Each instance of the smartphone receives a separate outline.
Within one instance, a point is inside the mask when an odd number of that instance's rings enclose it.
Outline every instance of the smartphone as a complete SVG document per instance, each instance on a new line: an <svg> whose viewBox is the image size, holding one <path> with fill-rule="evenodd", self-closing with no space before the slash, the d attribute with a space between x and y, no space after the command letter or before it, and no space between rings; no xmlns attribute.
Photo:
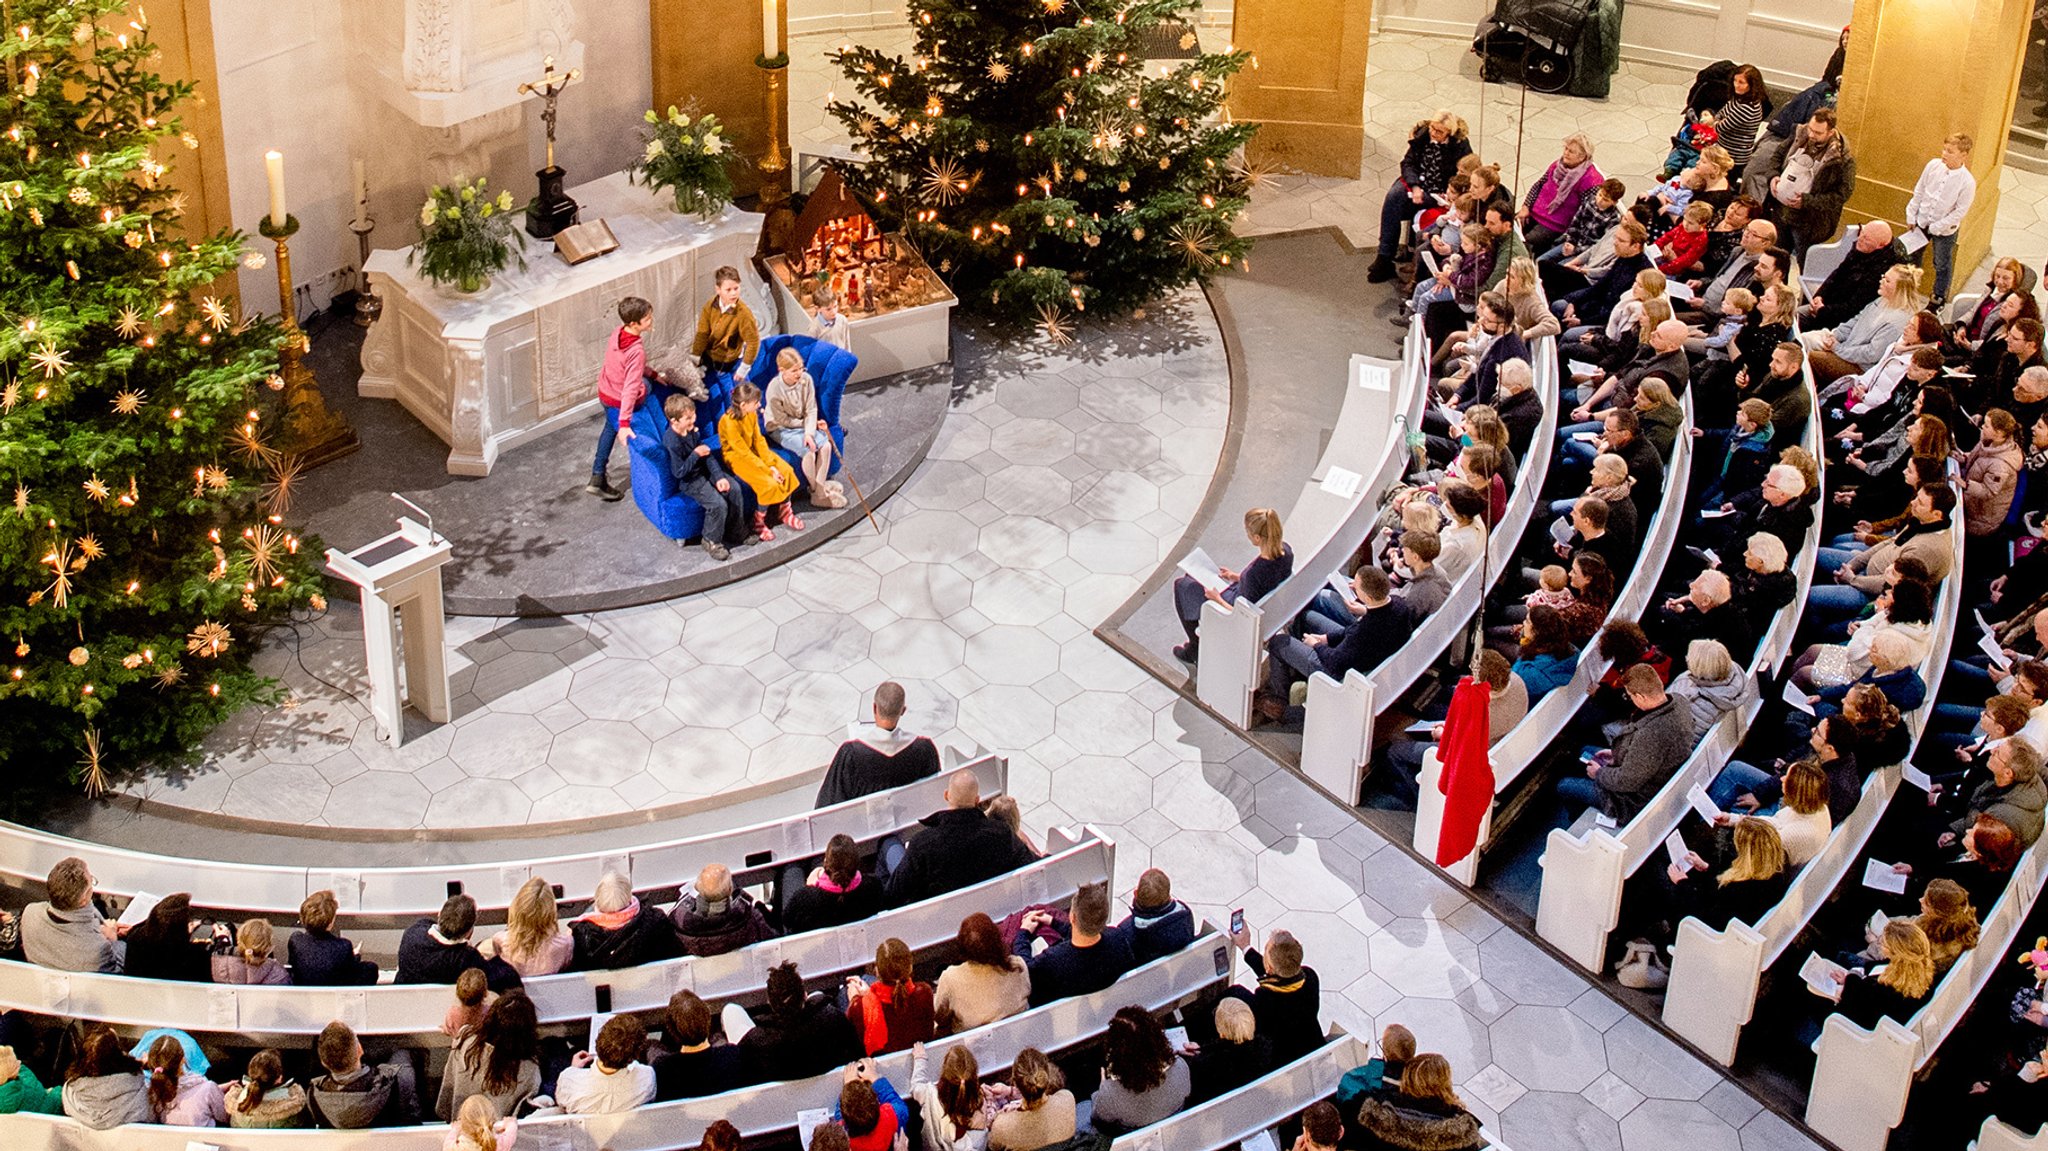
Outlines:
<svg viewBox="0 0 2048 1151"><path fill-rule="evenodd" d="M447 896L451 898L463 894L463 885L461 881L447 881L446 888Z"/></svg>
<svg viewBox="0 0 2048 1151"><path fill-rule="evenodd" d="M1242 908L1233 909L1230 918L1230 934L1234 936L1243 934L1245 930L1244 912Z"/></svg>
<svg viewBox="0 0 2048 1151"><path fill-rule="evenodd" d="M565 889L564 884L552 884L551 888L553 896L558 900L564 899Z"/></svg>
<svg viewBox="0 0 2048 1151"><path fill-rule="evenodd" d="M595 988L595 1003L597 1014L608 1014L612 1012L612 987L608 984L598 984Z"/></svg>

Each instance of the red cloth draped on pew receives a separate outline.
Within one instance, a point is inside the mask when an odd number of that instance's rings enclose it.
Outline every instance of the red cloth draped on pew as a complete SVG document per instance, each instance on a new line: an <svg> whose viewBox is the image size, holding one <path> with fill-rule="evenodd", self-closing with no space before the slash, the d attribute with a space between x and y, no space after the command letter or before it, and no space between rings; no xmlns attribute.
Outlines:
<svg viewBox="0 0 2048 1151"><path fill-rule="evenodd" d="M1468 856L1476 847L1479 828L1494 796L1494 779L1489 757L1489 712L1491 689L1487 683L1466 675L1457 686L1446 718L1444 734L1438 752L1442 768L1438 786L1445 799L1435 862L1444 868Z"/></svg>

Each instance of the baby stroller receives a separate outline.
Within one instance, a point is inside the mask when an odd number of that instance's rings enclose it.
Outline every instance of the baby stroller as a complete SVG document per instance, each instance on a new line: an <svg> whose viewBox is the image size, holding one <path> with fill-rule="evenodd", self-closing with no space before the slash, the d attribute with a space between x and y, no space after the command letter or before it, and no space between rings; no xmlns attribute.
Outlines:
<svg viewBox="0 0 2048 1151"><path fill-rule="evenodd" d="M1542 93L1562 93L1572 81L1574 54L1600 0L1497 0L1492 16L1480 24L1473 48L1483 58L1482 77L1489 81L1518 78L1529 88Z"/></svg>

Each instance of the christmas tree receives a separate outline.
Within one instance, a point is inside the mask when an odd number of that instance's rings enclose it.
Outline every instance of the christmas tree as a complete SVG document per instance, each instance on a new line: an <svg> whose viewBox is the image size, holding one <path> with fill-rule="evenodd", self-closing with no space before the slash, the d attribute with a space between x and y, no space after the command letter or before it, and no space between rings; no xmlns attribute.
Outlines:
<svg viewBox="0 0 2048 1151"><path fill-rule="evenodd" d="M283 522L299 464L267 441L279 415L279 327L237 319L235 302L214 293L243 260L260 267L239 234L194 235L180 228L185 199L169 184L172 163L199 143L175 115L192 86L162 79L142 11L115 0L11 0L9 27L0 38L0 416L0 526L0 761L48 780L83 776L90 790L103 785L103 769L190 744L237 707L276 693L248 664L256 631L300 603L320 606L313 554Z"/></svg>
<svg viewBox="0 0 2048 1151"><path fill-rule="evenodd" d="M889 230L901 230L967 303L1037 320L1060 339L1072 310L1122 313L1244 257L1250 242L1232 232L1254 175L1241 156L1254 128L1218 119L1227 80L1251 60L1245 52L1199 53L1184 17L1198 0L912 0L909 11L916 51L908 61L868 48L845 48L835 58L863 99L833 102L831 110L871 161L841 166L846 182ZM1145 49L1177 39L1183 59L1146 59Z"/></svg>

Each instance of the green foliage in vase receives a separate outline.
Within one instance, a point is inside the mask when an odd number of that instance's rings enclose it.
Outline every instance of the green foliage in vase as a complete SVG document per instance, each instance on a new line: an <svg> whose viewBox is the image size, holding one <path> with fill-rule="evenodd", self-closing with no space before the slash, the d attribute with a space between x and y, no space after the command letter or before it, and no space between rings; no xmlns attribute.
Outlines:
<svg viewBox="0 0 2048 1151"><path fill-rule="evenodd" d="M324 606L315 547L284 522L299 465L268 442L283 419L279 352L287 334L268 318L237 319L235 301L209 295L242 265L262 266L240 233L191 231L181 219L186 201L170 182L174 166L201 143L177 118L193 89L151 70L160 56L140 11L119 0L11 0L11 27L0 50L0 388L0 756L22 785L84 775L89 788L105 785L105 771L190 745L242 704L277 698L276 686L249 667L259 634L301 605Z"/></svg>
<svg viewBox="0 0 2048 1151"><path fill-rule="evenodd" d="M732 148L716 115L699 113L694 103L682 110L671 104L664 115L650 109L644 114L643 157L630 168L630 180L671 193L677 213L693 213L707 219L715 217L731 202L734 186L725 162Z"/></svg>
<svg viewBox="0 0 2048 1151"><path fill-rule="evenodd" d="M488 194L486 178L478 178L475 182L433 187L420 211L421 239L407 257L427 279L468 292L480 290L486 277L509 266L515 259L522 270L526 267L522 250L526 239L517 226L512 193L503 191L494 199Z"/></svg>
<svg viewBox="0 0 2048 1151"><path fill-rule="evenodd" d="M1241 156L1255 129L1220 114L1227 80L1252 61L1246 52L1197 53L1192 34L1179 38L1185 57L1147 59L1144 52L1199 8L1198 0L911 0L907 10L916 42L908 60L865 47L844 49L834 58L860 95L829 107L871 162L839 165L849 187L889 230L900 230L949 281L964 303L1009 316L1040 317L1066 307L1121 314L1245 257L1250 243L1232 230L1245 205L1251 179Z"/></svg>

